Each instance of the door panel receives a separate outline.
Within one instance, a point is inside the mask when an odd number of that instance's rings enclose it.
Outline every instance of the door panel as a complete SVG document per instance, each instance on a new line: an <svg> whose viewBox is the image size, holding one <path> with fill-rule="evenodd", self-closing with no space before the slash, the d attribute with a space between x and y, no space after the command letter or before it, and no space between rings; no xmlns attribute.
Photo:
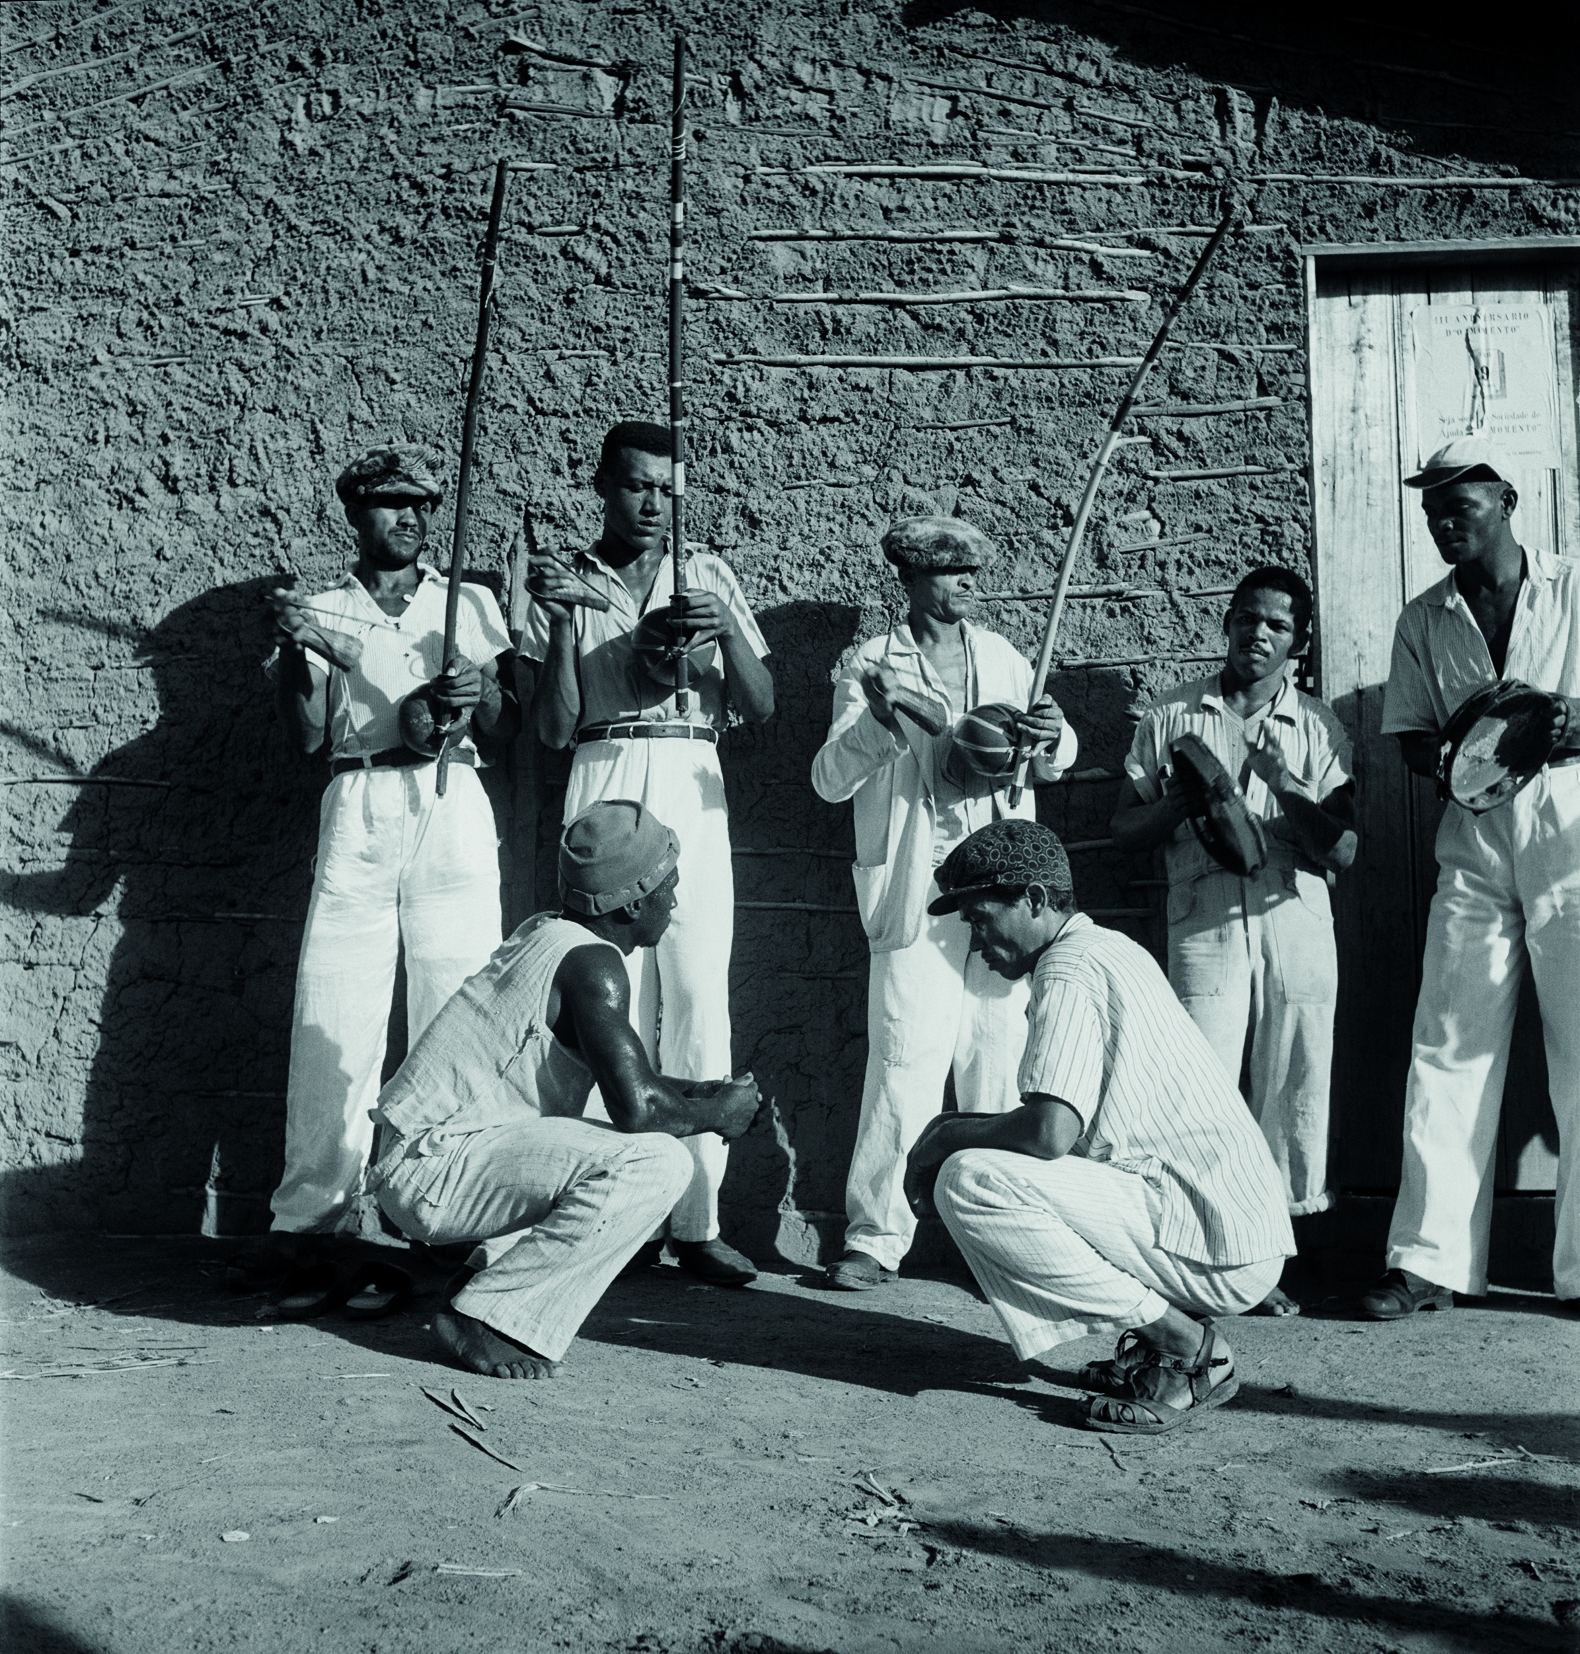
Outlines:
<svg viewBox="0 0 1580 1654"><path fill-rule="evenodd" d="M1400 483L1418 464L1411 313L1416 307L1540 302L1552 307L1562 464L1556 469L1523 466L1512 479L1521 497L1514 528L1522 542L1570 556L1580 555L1575 409L1575 330L1580 317L1575 266L1507 261L1387 267L1385 261L1327 269L1319 257L1311 290L1310 355L1320 689L1355 740L1361 846L1355 868L1338 881L1335 903L1341 961L1333 1088L1333 1179L1340 1187L1391 1188L1398 1184L1403 1097L1428 908L1436 876L1433 840L1442 809L1431 785L1407 774L1393 738L1379 733L1394 624L1405 602L1441 579L1446 569L1426 532L1417 494ZM1506 1083L1497 1175L1499 1189L1542 1190L1555 1186L1556 1143L1534 997L1527 984Z"/></svg>

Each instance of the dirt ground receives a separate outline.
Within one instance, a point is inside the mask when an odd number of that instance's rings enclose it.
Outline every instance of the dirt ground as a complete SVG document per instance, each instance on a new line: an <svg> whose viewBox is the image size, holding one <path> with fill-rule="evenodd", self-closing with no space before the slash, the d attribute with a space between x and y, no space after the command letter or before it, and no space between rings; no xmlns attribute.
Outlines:
<svg viewBox="0 0 1580 1654"><path fill-rule="evenodd" d="M1574 1419L1580 1328L1547 1297L1504 1290L1445 1315L1389 1326L1359 1325L1336 1298L1296 1321L1231 1324L1244 1389L1231 1406L1159 1441L1098 1437L1075 1426L1073 1370L1104 1351L1097 1340L1066 1346L1050 1366L1019 1367L967 1277L912 1278L864 1295L831 1294L797 1273L767 1274L744 1293L703 1288L669 1265L614 1284L552 1383L510 1383L465 1376L444 1364L428 1328L441 1275L425 1269L422 1296L387 1322L281 1324L263 1299L221 1291L221 1250L197 1240L69 1236L12 1242L3 1287L7 1630L9 1654L163 1654L171 1650L364 1651L375 1654L572 1650L683 1654L1050 1650L1560 1650L1580 1642L1580 1542ZM421 1387L469 1402L509 1469L463 1438Z"/></svg>

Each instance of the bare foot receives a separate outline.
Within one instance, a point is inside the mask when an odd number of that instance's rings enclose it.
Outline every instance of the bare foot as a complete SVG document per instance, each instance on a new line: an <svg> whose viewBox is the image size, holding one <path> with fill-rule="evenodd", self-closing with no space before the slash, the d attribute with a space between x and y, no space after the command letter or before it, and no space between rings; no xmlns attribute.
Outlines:
<svg viewBox="0 0 1580 1654"><path fill-rule="evenodd" d="M1300 1304L1283 1292L1280 1287L1275 1286L1258 1305L1249 1312L1256 1315L1279 1317L1287 1317L1298 1316L1302 1313Z"/></svg>
<svg viewBox="0 0 1580 1654"><path fill-rule="evenodd" d="M451 1306L435 1314L432 1326L439 1339L456 1359L476 1373L502 1379L548 1379L555 1376L558 1364L490 1327L478 1319L466 1315Z"/></svg>

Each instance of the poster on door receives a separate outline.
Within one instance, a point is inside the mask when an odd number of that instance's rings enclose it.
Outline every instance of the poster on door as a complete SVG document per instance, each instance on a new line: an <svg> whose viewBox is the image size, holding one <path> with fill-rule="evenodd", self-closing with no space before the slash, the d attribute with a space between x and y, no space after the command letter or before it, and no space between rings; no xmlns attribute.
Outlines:
<svg viewBox="0 0 1580 1654"><path fill-rule="evenodd" d="M1547 305L1514 303L1468 306L1420 306L1411 311L1413 372L1418 464L1454 437L1470 434L1487 437L1512 464L1549 468L1560 465L1552 311Z"/></svg>

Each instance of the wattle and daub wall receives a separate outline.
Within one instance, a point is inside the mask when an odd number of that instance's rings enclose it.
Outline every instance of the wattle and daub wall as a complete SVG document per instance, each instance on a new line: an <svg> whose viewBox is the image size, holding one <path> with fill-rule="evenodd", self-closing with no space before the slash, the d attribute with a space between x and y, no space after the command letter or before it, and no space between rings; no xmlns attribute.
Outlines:
<svg viewBox="0 0 1580 1654"><path fill-rule="evenodd" d="M524 505L540 544L571 548L596 531L590 478L602 429L616 417L662 417L670 31L683 22L693 45L691 395L695 413L691 537L733 562L773 644L779 711L769 726L732 733L723 749L736 839L735 1051L773 1107L733 1157L726 1233L804 1257L841 1202L865 1053L865 944L851 905L849 809L822 805L807 782L841 659L895 614L900 591L874 549L885 523L911 511L959 512L998 542L994 591L1046 592L1098 441L1129 370L1085 361L1138 355L1223 209L1230 177L1244 180L1244 215L1160 364L1103 492L1061 641L1055 691L1084 741L1080 772L1041 796L1042 816L1071 841L1082 900L1155 947L1153 871L1101 845L1134 708L1217 654L1224 591L1254 561L1309 566L1302 244L1573 232L1575 196L1556 186L1490 182L1572 174L1554 62L1353 19L1342 28L1074 1L980 11L811 3L658 6L301 0L219 10L137 1L7 6L9 428L4 619L8 925L2 950L5 1213L11 1229L192 1230L258 1226L278 1167L292 985L324 770L289 751L264 688L259 593L288 573L309 589L337 578L352 546L330 485L348 456L385 438L432 443L454 476L487 192L498 155L542 164L513 174L468 566L507 596L507 542ZM564 764L526 741L491 779L511 923L546 897ZM1043 604L1005 601L983 617L1034 654ZM821 356L934 359L931 369L812 365ZM988 168L967 179L905 175L907 166ZM449 502L435 520L437 562L448 562ZM1409 188L1426 175L1488 181Z"/></svg>

